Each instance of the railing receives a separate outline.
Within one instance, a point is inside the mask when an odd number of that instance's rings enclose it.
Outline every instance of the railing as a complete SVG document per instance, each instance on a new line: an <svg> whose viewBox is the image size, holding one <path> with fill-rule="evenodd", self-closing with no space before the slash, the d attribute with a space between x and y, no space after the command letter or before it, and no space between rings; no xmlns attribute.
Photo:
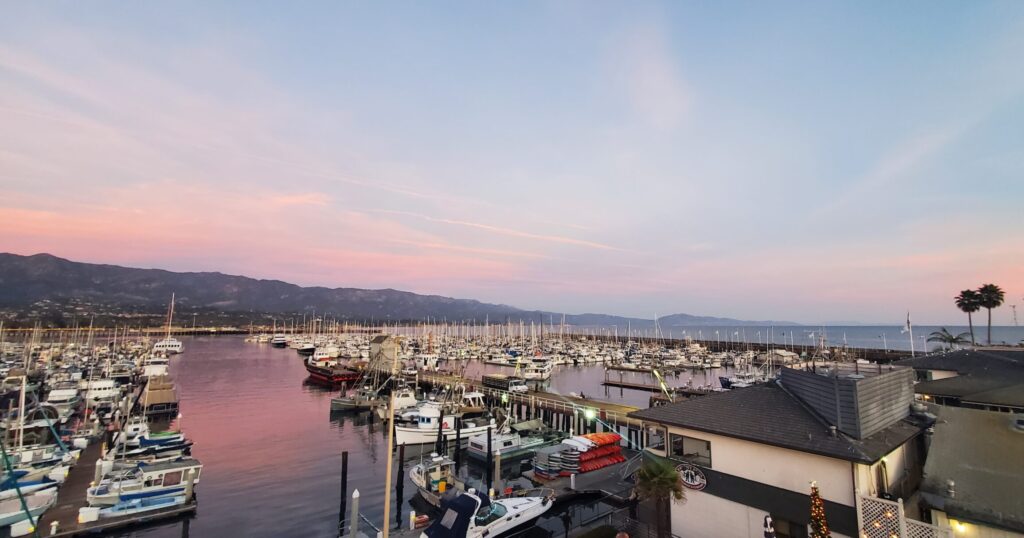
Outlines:
<svg viewBox="0 0 1024 538"><path fill-rule="evenodd" d="M861 538L952 538L951 530L942 528L922 522L906 518L903 506L902 500L893 501L862 495L857 495L857 507L858 523Z"/></svg>

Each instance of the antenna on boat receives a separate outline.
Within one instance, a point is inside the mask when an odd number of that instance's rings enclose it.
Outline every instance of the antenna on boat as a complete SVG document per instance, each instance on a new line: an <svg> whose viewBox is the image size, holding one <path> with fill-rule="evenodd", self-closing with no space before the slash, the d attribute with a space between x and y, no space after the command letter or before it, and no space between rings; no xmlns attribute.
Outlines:
<svg viewBox="0 0 1024 538"><path fill-rule="evenodd" d="M388 538L389 532L389 528L391 501L391 484L394 456L393 452L394 448L395 427L394 423L395 407L395 390L391 390L389 397L388 416L388 427L389 431L387 447L387 458L385 485L384 514L383 513L382 538ZM396 375L397 371L398 352L393 354L392 363L392 376Z"/></svg>

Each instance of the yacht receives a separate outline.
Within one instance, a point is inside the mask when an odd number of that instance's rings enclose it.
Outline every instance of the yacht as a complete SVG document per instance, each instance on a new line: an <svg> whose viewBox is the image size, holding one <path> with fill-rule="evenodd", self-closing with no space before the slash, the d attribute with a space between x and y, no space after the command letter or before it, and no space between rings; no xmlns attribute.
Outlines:
<svg viewBox="0 0 1024 538"><path fill-rule="evenodd" d="M516 529L531 525L553 505L552 495L529 497L514 497L491 500L485 495L478 494L475 489L470 489L445 502L442 506L442 514L421 534L421 538L451 538L455 537L476 538L496 538Z"/></svg>
<svg viewBox="0 0 1024 538"><path fill-rule="evenodd" d="M193 485L198 484L202 466L197 459L182 459L174 461L170 461L152 464L141 464L126 470L118 470L103 478L98 485L88 488L87 493L87 501L90 506L113 506L123 502L137 499L184 495L190 476Z"/></svg>
<svg viewBox="0 0 1024 538"><path fill-rule="evenodd" d="M549 360L537 360L535 359L528 364L524 371L523 376L526 380L545 381L551 378L553 367Z"/></svg>
<svg viewBox="0 0 1024 538"><path fill-rule="evenodd" d="M120 398L121 394L121 389L113 379L96 379L87 381L80 382L80 386L85 392L85 399L89 402L93 403L104 402L113 402Z"/></svg>
<svg viewBox="0 0 1024 538"><path fill-rule="evenodd" d="M154 344L153 349L153 353L169 353L178 354L183 352L183 346L182 342L173 337L169 337L159 341Z"/></svg>
<svg viewBox="0 0 1024 538"><path fill-rule="evenodd" d="M410 426L395 425L395 442L399 445L404 444L408 445L433 443L437 440L439 428L447 442L453 440L457 434L456 426L458 423L458 434L463 438L467 439L475 435L481 434L494 427L494 421L486 418L467 419L460 415L445 414L442 418L442 404L435 402L427 402L420 408L416 423Z"/></svg>
<svg viewBox="0 0 1024 538"><path fill-rule="evenodd" d="M61 419L66 419L75 413L80 402L79 391L75 388L68 388L66 389L59 389L51 390L47 397L46 403L55 407L58 411Z"/></svg>
<svg viewBox="0 0 1024 538"><path fill-rule="evenodd" d="M273 347L280 348L286 348L288 343L285 334L276 334L271 337L270 343Z"/></svg>

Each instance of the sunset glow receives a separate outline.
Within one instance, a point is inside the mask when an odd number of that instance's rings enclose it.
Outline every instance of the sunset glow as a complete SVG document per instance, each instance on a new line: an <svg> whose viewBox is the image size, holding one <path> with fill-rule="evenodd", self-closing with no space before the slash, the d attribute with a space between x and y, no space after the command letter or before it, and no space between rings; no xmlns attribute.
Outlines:
<svg viewBox="0 0 1024 538"><path fill-rule="evenodd" d="M922 15L912 4L749 4L747 17L726 19L717 4L468 4L442 16L423 5L323 4L314 9L252 14L242 5L212 6L204 3L119 5L116 16L101 15L92 4L29 3L9 4L0 23L0 252L47 253L80 261L187 271L213 271L331 287L395 288L561 312L597 312L645 317L676 312L814 323L835 320L899 323L909 309L921 323L965 323L951 299L959 290L994 281L1006 290L1007 305L1024 300L1024 3L946 3L944 12ZM1010 309L994 312L994 324L1010 324Z"/></svg>

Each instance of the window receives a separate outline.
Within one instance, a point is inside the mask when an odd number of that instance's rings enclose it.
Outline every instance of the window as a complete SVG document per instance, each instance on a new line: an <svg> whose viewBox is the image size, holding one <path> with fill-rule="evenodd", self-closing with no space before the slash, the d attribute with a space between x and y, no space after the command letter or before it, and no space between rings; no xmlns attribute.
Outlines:
<svg viewBox="0 0 1024 538"><path fill-rule="evenodd" d="M808 534L807 529L807 525L787 520L772 514L772 521L776 538L807 538Z"/></svg>
<svg viewBox="0 0 1024 538"><path fill-rule="evenodd" d="M171 486L176 485L180 483L182 478L182 474L181 470L176 472L166 473L163 477L163 486Z"/></svg>
<svg viewBox="0 0 1024 538"><path fill-rule="evenodd" d="M492 503L477 510L475 521L476 526L485 526L506 515L507 510L502 504Z"/></svg>
<svg viewBox="0 0 1024 538"><path fill-rule="evenodd" d="M669 455L681 460L705 467L710 468L712 467L710 442L705 440L690 437L682 435L670 434L671 446L671 450Z"/></svg>
<svg viewBox="0 0 1024 538"><path fill-rule="evenodd" d="M653 427L648 429L647 448L654 450L665 450L665 429Z"/></svg>

